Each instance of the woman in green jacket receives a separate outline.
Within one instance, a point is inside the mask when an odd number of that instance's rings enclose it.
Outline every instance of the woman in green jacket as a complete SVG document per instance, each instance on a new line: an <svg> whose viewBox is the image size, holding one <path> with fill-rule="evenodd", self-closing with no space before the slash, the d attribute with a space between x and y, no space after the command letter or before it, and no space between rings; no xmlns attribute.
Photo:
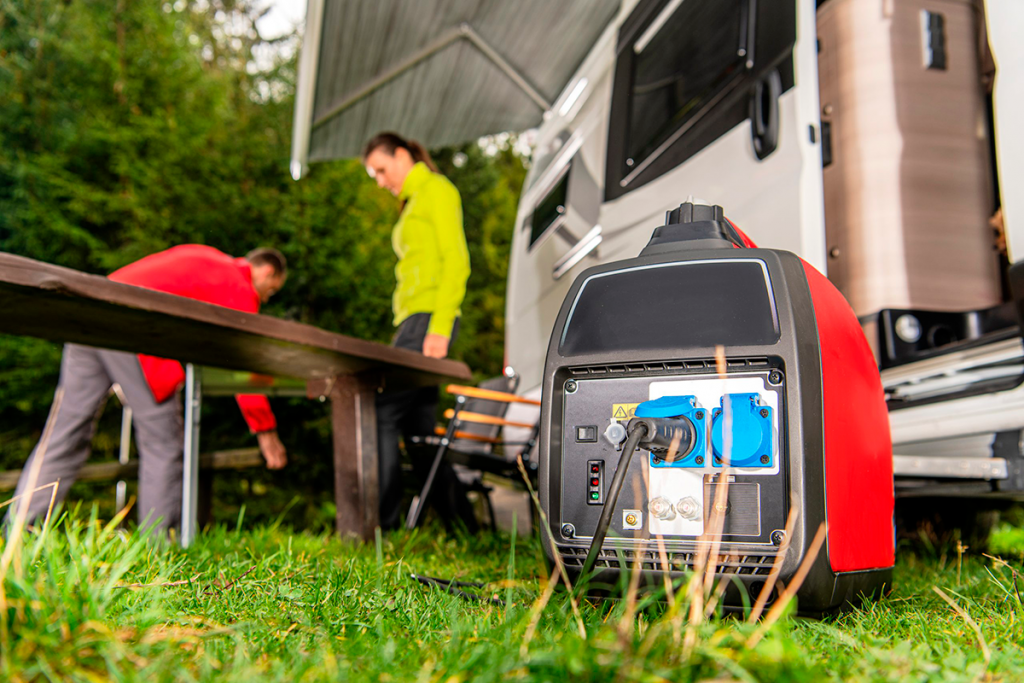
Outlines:
<svg viewBox="0 0 1024 683"><path fill-rule="evenodd" d="M393 298L394 323L397 329L391 344L435 358L445 358L458 329L458 319L471 267L463 228L461 198L453 184L439 173L422 145L393 133L379 133L364 146L362 157L365 166L379 186L390 191L402 201L401 215L392 232L392 245L399 259L395 270L397 283ZM384 530L398 527L402 490L398 437L402 434L408 447L412 437L434 435L438 397L436 386L404 391L385 391L377 396L380 503L380 522ZM472 532L478 526L463 486L447 462L438 469L430 502L449 526L457 518ZM422 483L431 465L432 448L419 452L409 448L413 466Z"/></svg>

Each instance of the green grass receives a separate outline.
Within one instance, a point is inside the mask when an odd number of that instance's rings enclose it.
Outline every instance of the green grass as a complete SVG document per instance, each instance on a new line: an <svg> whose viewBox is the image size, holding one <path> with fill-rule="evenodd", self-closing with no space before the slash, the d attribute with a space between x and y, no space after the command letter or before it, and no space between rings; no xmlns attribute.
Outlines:
<svg viewBox="0 0 1024 683"><path fill-rule="evenodd" d="M640 600L634 615L628 601L586 602L580 606L587 637L582 637L565 593L556 592L541 612L531 641L524 643L547 579L538 541L504 536L448 537L437 528L385 535L379 546L346 543L326 535L293 533L272 526L248 530L218 527L206 533L189 550L128 535L93 518L71 516L42 533L29 533L4 576L0 631L0 680L235 681L263 680L496 681L508 678L527 681L959 681L1024 679L1024 613L1008 567L980 556L900 554L892 593L880 602L824 621L784 618L752 649L745 644L756 627L734 618L714 618L697 628L695 645L685 648L686 626L663 602ZM412 572L491 583L489 593L508 601L505 607L467 601L409 579ZM1011 564L1020 565L1020 530L1002 529L995 540ZM932 589L939 586L977 624L982 636ZM991 654L987 663L981 639Z"/></svg>

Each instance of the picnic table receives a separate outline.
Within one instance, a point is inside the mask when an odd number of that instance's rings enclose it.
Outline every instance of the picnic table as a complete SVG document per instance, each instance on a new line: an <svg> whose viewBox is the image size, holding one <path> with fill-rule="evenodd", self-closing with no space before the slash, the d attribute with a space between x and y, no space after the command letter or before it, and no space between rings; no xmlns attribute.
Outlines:
<svg viewBox="0 0 1024 683"><path fill-rule="evenodd" d="M372 540L379 516L375 397L380 387L403 388L471 380L470 370L463 362L429 358L418 353L323 330L312 326L263 315L252 314L112 281L107 278L0 252L0 332L170 358L186 363L183 508L181 535L186 546L195 534L200 423L199 414L206 376L206 394L263 393L274 395L299 395L331 402L336 526L338 533Z"/></svg>

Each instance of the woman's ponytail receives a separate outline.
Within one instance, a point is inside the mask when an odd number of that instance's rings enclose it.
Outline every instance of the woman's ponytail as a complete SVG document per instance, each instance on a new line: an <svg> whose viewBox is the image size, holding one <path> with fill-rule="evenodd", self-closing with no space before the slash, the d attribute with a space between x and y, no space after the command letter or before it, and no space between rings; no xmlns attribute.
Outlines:
<svg viewBox="0 0 1024 683"><path fill-rule="evenodd" d="M406 146L412 157L415 162L422 162L434 173L439 173L438 169L431 158L428 152L419 142L412 140L406 140Z"/></svg>
<svg viewBox="0 0 1024 683"><path fill-rule="evenodd" d="M381 132L372 137L364 146L361 157L364 161L375 150L382 149L392 156L399 147L408 151L414 162L423 162L434 174L439 172L426 149L417 141L405 139L393 132Z"/></svg>

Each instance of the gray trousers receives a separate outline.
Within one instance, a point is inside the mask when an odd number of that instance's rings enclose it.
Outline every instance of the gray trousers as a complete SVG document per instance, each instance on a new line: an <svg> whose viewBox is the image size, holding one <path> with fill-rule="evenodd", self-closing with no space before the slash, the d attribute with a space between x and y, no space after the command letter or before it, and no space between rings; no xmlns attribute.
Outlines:
<svg viewBox="0 0 1024 683"><path fill-rule="evenodd" d="M156 403L142 372L137 356L127 353L67 344L63 350L59 386L65 392L56 416L52 407L49 420L55 420L36 484L36 488L58 481L57 500L63 500L89 455L97 417L114 383L119 385L132 412L139 457L139 479L137 506L139 520L164 528L179 526L181 513L184 428L180 401L175 396L160 404ZM51 489L36 491L31 500L28 519L33 520L45 516L51 497ZM39 449L37 445L23 470L15 495L25 493L28 478ZM20 501L11 506L11 516Z"/></svg>

